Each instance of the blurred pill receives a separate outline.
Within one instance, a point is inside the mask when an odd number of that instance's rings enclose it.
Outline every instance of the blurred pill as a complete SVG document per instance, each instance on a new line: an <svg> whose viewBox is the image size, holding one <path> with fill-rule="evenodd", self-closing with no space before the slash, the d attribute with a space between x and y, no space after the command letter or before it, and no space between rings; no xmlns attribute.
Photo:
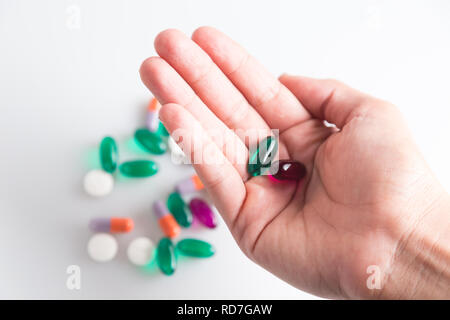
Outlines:
<svg viewBox="0 0 450 320"><path fill-rule="evenodd" d="M185 195L192 193L199 190L202 190L204 187L203 183L197 175L194 175L190 177L181 181L177 184L175 189L179 194L184 196Z"/></svg>
<svg viewBox="0 0 450 320"><path fill-rule="evenodd" d="M89 226L92 231L97 232L123 233L130 232L134 227L134 223L132 219L128 218L113 217L111 218L95 218L90 220Z"/></svg>
<svg viewBox="0 0 450 320"><path fill-rule="evenodd" d="M209 205L203 200L199 198L194 198L190 200L189 206L191 211L194 216L204 225L209 228L214 228L217 226L216 217L213 211Z"/></svg>
<svg viewBox="0 0 450 320"><path fill-rule="evenodd" d="M111 193L113 189L114 185L114 179L112 175L102 170L91 170L85 175L83 183L84 189L86 192L88 194L95 197L100 197L105 196Z"/></svg>
<svg viewBox="0 0 450 320"><path fill-rule="evenodd" d="M116 239L112 235L104 233L97 233L90 238L87 248L88 254L94 261L101 262L106 262L112 260L116 256L118 249L118 245Z"/></svg>
<svg viewBox="0 0 450 320"><path fill-rule="evenodd" d="M155 253L155 245L151 240L146 237L140 237L133 240L129 245L127 251L127 255L130 262L135 265L140 266L144 266L148 264L153 260Z"/></svg>

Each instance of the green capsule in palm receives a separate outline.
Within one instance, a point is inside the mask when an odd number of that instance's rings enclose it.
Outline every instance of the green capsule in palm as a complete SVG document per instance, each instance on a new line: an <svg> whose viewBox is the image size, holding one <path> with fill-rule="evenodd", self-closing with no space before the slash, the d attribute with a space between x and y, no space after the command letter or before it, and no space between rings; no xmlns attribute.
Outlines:
<svg viewBox="0 0 450 320"><path fill-rule="evenodd" d="M258 176L262 174L266 170L269 168L277 153L278 149L278 143L276 138L272 136L268 136L259 143L257 148L255 152L250 156L249 161L247 168L248 173L252 176Z"/></svg>

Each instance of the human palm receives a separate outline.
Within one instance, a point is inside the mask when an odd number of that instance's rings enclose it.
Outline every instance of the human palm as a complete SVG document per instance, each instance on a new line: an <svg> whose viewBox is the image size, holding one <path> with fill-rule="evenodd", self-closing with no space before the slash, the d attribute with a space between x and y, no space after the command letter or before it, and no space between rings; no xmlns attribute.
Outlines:
<svg viewBox="0 0 450 320"><path fill-rule="evenodd" d="M251 259L298 288L326 297L357 297L375 295L366 287L367 268L373 264L386 273L395 257L397 248L417 219L413 211L405 215L405 211L414 201L414 185L428 183L428 170L412 141L401 117L393 106L352 89L334 80L319 80L285 75L276 79L238 45L218 31L206 26L197 30L190 39L177 30L166 30L156 38L155 47L160 57L150 57L141 66L141 77L146 85L163 105L159 116L172 134L182 128L186 133L201 132L190 138L198 145L208 146L209 152L217 162L194 163L195 168L240 247ZM299 182L275 182L265 176L249 177L246 171L246 162L235 161L240 154L247 161L252 135L270 134L271 129L279 130L279 158L300 161L307 167L307 176ZM325 126L324 120L337 126Z"/></svg>

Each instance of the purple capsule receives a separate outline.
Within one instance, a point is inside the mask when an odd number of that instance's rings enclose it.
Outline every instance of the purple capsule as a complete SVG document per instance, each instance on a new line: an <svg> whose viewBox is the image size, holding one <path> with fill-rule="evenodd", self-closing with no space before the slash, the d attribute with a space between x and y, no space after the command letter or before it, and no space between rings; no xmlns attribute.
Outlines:
<svg viewBox="0 0 450 320"><path fill-rule="evenodd" d="M217 226L216 217L213 211L207 203L201 199L197 198L194 198L190 201L189 206L191 211L196 218L203 224L207 227L210 228L214 228Z"/></svg>
<svg viewBox="0 0 450 320"><path fill-rule="evenodd" d="M177 184L175 188L178 193L183 196L203 189L204 187L203 183L197 175L194 175L190 177L181 181Z"/></svg>
<svg viewBox="0 0 450 320"><path fill-rule="evenodd" d="M159 110L161 106L158 101L154 98L152 98L148 106L147 111L146 125L148 130L152 132L156 132L158 128L159 124Z"/></svg>

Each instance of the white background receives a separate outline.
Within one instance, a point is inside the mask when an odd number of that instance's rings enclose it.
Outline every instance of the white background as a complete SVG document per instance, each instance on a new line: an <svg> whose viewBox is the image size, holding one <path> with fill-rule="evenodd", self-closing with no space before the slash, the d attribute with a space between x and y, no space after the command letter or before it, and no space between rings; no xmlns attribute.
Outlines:
<svg viewBox="0 0 450 320"><path fill-rule="evenodd" d="M334 77L398 105L406 116L416 139L430 165L446 188L450 191L450 87L450 1L220 1L125 1L36 1L0 0L0 266L0 298L313 298L286 284L248 260L240 251L223 223L214 231L201 229L184 232L211 241L217 248L217 254L213 259L199 261L183 260L174 276L166 277L157 272L143 272L128 263L125 253L127 245L135 236L146 235L157 241L161 235L150 209L153 200L165 198L179 178L189 176L190 168L173 166L168 156L154 157L161 165L161 173L150 179L138 182L119 181L112 195L100 200L91 199L83 193L81 182L96 155L96 146L104 135L111 134L119 140L122 160L136 157L129 149L129 141L135 128L143 124L146 104L151 95L140 82L137 69L145 58L154 54L153 41L158 32L166 28L178 28L190 35L200 25L214 25L240 42L275 74L286 72L321 77ZM97 216L129 216L134 218L137 226L131 235L118 236L120 255L111 263L97 264L88 259L85 248L90 235L87 225L89 219ZM71 291L66 288L66 267L72 264L80 265L82 272L81 291ZM80 26L74 29L70 16L80 9Z"/></svg>

